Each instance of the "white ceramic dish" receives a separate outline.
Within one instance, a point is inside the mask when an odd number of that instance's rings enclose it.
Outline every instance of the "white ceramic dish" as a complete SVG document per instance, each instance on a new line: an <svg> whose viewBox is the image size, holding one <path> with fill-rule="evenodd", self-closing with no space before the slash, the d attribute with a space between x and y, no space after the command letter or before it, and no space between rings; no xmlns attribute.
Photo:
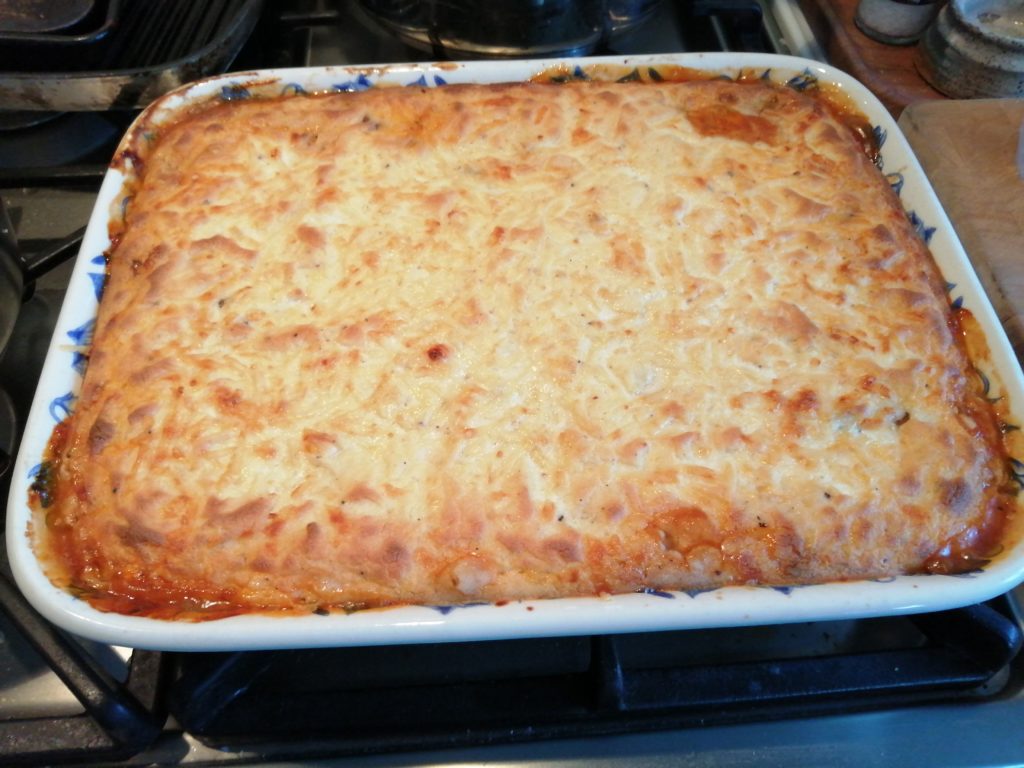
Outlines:
<svg viewBox="0 0 1024 768"><path fill-rule="evenodd" d="M7 537L10 559L18 584L32 604L48 619L72 633L106 643L154 649L217 650L411 643L734 626L887 615L940 610L978 602L1008 591L1024 579L1024 536L980 571L958 576L927 575L787 588L733 587L698 593L658 593L446 607L405 607L345 614L289 616L245 616L195 623L167 621L103 613L49 583L36 560L28 536L31 514L25 499L55 423L72 408L102 284L109 217L122 203L124 175L114 168L108 172L86 234L45 365L14 472L7 518ZM1009 405L1015 423L1024 424L1024 381L1008 341L939 203L893 119L864 87L840 71L810 60L759 54L680 54L562 61L566 73L583 72L598 64L632 67L678 65L735 75L742 70L801 88L824 84L843 92L869 119L881 144L881 164L950 284L951 297L974 313L990 344L989 377ZM441 86L447 83L525 80L560 63L553 61L511 61L269 71L233 74L197 83L166 96L147 110L150 124L172 117L179 110L200 100L242 98L268 93L363 89L379 84Z"/></svg>

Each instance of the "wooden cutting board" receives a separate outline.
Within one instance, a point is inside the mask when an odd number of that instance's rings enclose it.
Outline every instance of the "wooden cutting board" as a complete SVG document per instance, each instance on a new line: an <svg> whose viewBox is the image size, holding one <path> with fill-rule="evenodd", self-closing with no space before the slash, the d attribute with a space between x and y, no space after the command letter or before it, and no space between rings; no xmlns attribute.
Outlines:
<svg viewBox="0 0 1024 768"><path fill-rule="evenodd" d="M1024 360L1024 178L1024 158L1019 158L1024 127L1024 99L996 99L964 101L931 101L912 104L903 111L899 124L932 183L1007 332L1019 359Z"/></svg>

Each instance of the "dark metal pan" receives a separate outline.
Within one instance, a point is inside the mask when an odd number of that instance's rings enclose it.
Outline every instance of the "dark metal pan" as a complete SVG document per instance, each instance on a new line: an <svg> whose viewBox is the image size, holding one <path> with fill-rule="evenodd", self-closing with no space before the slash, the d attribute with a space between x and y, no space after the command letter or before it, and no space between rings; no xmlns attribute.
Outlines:
<svg viewBox="0 0 1024 768"><path fill-rule="evenodd" d="M140 108L167 92L183 84L224 70L236 56L258 21L263 0L220 0L191 4L169 0L121 1L121 13L115 28L106 41L102 62L95 68L85 72L62 69L29 72L0 67L0 103L7 110L86 111Z"/></svg>
<svg viewBox="0 0 1024 768"><path fill-rule="evenodd" d="M99 0L85 3L85 14L73 23L59 28L54 27L59 18L67 19L80 11L77 7L83 4L74 0L47 0L33 5L47 6L46 23L34 28L23 27L19 29L4 26L4 16L0 11L0 69L20 72L37 71L79 71L92 68L101 62L112 34L118 24L122 0Z"/></svg>

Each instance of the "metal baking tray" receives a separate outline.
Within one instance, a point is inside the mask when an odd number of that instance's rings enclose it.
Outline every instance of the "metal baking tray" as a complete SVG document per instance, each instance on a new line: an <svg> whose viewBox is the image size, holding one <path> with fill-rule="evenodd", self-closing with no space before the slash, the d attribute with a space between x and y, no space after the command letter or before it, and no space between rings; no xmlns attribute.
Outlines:
<svg viewBox="0 0 1024 768"><path fill-rule="evenodd" d="M1012 522L1004 551L980 570L955 576L927 575L793 587L736 586L701 592L655 592L596 597L453 606L400 607L343 614L287 616L250 615L193 623L103 613L52 585L38 564L30 542L32 514L27 504L28 492L54 426L72 410L90 338L109 245L108 222L125 200L123 171L111 167L104 180L48 354L14 472L7 515L7 540L13 573L27 598L46 618L74 634L115 645L172 650L233 650L460 641L751 625L854 618L936 611L977 603L1006 592L1024 580L1024 525L1019 514ZM798 88L821 86L842 92L868 119L880 145L880 168L898 192L909 217L928 244L948 283L952 303L969 309L984 332L990 352L979 364L991 385L990 396L1004 398L1014 424L1024 424L1024 377L998 320L926 177L893 119L869 91L846 74L815 61L765 54L710 53L628 57L319 68L235 73L189 85L155 102L129 132L123 147L143 123L158 125L200 101L308 92L362 90L379 84L442 87L448 83L523 81L555 67L581 74L598 65L632 68L682 66L733 76L754 74Z"/></svg>

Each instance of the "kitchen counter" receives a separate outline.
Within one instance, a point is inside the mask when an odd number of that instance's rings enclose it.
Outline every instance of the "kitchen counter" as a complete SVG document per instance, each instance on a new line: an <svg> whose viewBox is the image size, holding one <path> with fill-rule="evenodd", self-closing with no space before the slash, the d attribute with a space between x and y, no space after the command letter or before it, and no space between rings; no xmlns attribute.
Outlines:
<svg viewBox="0 0 1024 768"><path fill-rule="evenodd" d="M899 124L929 178L1006 330L1019 358L1024 354L1024 99L992 99L988 100L919 102L908 107L899 120Z"/></svg>

